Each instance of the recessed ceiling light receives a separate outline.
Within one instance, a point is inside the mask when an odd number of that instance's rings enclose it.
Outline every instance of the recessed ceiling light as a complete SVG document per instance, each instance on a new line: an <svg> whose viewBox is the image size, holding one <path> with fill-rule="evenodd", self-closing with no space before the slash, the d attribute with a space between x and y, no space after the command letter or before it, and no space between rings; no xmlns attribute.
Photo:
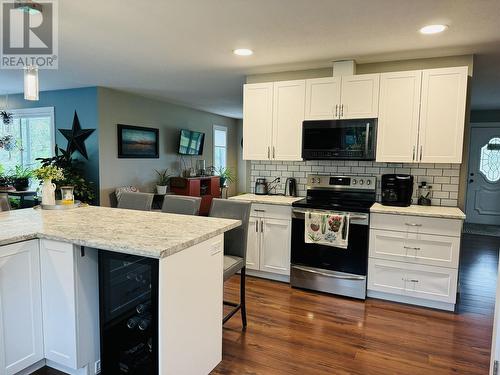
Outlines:
<svg viewBox="0 0 500 375"><path fill-rule="evenodd" d="M232 52L236 55L241 56L249 56L253 54L253 51L251 49L243 48L238 48L240 49L236 49Z"/></svg>
<svg viewBox="0 0 500 375"><path fill-rule="evenodd" d="M442 32L448 28L448 26L440 24L436 24L434 25L427 25L423 27L420 29L420 33L425 34L434 34Z"/></svg>

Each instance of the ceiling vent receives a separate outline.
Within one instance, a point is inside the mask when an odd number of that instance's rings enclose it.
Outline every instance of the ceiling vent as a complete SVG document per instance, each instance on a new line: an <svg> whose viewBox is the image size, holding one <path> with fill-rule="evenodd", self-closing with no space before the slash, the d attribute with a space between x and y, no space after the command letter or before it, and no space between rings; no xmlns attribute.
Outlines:
<svg viewBox="0 0 500 375"><path fill-rule="evenodd" d="M338 61L334 61L333 64L333 76L340 76L355 75L356 73L356 64L354 60L340 60Z"/></svg>

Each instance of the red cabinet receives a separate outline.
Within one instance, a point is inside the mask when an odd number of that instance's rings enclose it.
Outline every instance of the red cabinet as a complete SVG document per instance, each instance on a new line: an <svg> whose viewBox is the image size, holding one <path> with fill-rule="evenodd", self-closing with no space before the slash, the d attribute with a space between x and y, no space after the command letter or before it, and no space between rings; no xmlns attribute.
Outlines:
<svg viewBox="0 0 500 375"><path fill-rule="evenodd" d="M205 177L199 177L187 178L177 177L171 178L170 186L172 192L179 195L194 196L202 198L200 209L200 215L208 215L212 199L221 197L220 184L220 178L217 176L209 176Z"/></svg>

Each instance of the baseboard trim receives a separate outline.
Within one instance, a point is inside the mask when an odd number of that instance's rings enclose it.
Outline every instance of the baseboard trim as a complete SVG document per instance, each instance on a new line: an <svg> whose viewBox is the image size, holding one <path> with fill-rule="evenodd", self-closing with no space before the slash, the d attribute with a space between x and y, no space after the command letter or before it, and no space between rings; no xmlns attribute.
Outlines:
<svg viewBox="0 0 500 375"><path fill-rule="evenodd" d="M395 302L409 304L414 305L436 309L449 311L451 312L455 311L455 304L436 301L427 300L413 297L403 296L387 293L370 290L367 291L367 296L373 298L381 299Z"/></svg>
<svg viewBox="0 0 500 375"><path fill-rule="evenodd" d="M246 275L251 276L268 279L281 282L288 283L290 282L290 276L288 275L277 274L263 271L255 270L253 270L246 268Z"/></svg>
<svg viewBox="0 0 500 375"><path fill-rule="evenodd" d="M24 369L17 373L15 374L18 375L27 375L31 374L36 371L45 366L46 366L46 361L44 358L36 363Z"/></svg>

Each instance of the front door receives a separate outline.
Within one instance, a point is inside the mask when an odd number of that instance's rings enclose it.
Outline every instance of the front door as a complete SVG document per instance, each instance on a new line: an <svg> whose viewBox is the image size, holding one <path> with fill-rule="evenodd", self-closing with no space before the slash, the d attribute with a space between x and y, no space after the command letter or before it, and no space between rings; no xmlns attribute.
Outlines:
<svg viewBox="0 0 500 375"><path fill-rule="evenodd" d="M500 123L498 127L479 127L471 129L471 134L469 160L469 167L468 186L466 208L467 222L473 223L484 224L500 225Z"/></svg>

